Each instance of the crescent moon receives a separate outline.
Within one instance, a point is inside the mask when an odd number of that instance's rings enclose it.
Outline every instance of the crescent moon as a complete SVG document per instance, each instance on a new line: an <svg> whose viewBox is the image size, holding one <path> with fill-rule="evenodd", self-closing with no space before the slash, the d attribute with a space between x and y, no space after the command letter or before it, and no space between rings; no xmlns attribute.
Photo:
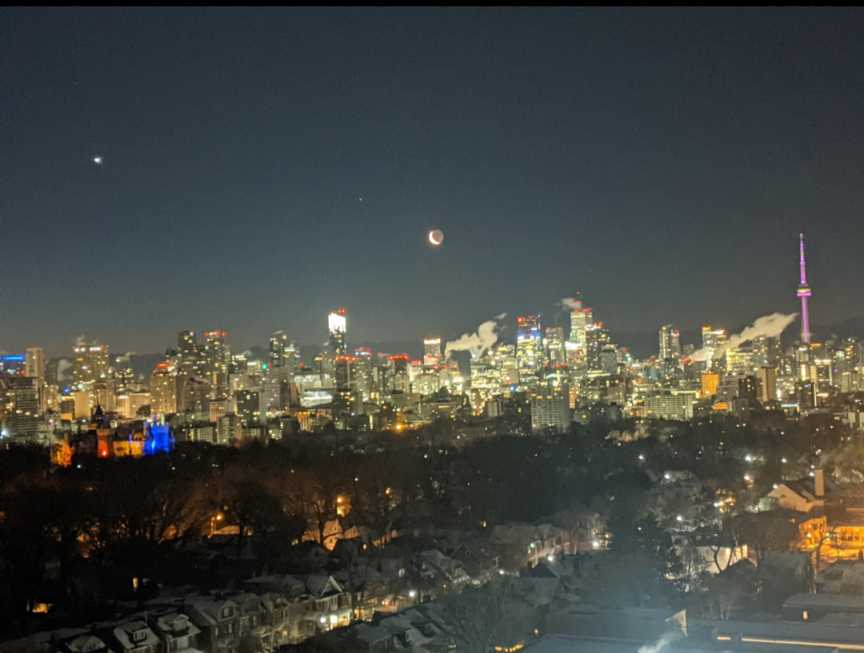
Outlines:
<svg viewBox="0 0 864 653"><path fill-rule="evenodd" d="M435 232L434 230L429 232L428 237L430 243L436 246L440 245L443 241L443 239L441 240L436 240L435 237Z"/></svg>

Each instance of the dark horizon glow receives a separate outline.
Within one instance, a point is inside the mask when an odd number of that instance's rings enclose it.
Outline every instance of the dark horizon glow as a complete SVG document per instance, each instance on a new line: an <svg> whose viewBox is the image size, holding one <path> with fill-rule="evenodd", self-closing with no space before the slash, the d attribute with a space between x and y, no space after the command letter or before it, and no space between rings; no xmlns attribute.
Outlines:
<svg viewBox="0 0 864 653"><path fill-rule="evenodd" d="M710 323L730 329L775 311L794 312L794 237L807 233L811 277L818 290L810 321L826 325L864 316L864 266L860 265L864 192L864 82L860 70L860 11L815 8L771 9L58 9L2 8L0 12L0 81L6 91L0 110L0 226L3 236L0 282L0 350L17 353L41 345L49 355L68 354L78 333L111 345L112 351L164 352L182 329L227 331L236 352L263 343L279 328L301 343L325 342L327 313L341 306L349 310L349 342L417 341L433 335L452 340L499 313L552 315L559 298L581 294L612 333L656 330L670 322L686 332ZM447 235L441 247L430 246L428 235L435 228Z"/></svg>

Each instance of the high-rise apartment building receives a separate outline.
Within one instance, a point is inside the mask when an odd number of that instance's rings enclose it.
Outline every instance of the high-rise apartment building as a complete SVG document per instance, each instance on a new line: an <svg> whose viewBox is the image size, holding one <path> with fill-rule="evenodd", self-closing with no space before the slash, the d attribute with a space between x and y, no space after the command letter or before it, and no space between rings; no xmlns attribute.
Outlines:
<svg viewBox="0 0 864 653"><path fill-rule="evenodd" d="M235 397L237 414L241 419L244 426L249 426L258 425L262 422L261 399L261 393L256 390L249 389L237 391Z"/></svg>
<svg viewBox="0 0 864 653"><path fill-rule="evenodd" d="M73 371L73 381L79 388L82 384L91 383L101 379L107 378L110 369L109 350L108 345L104 345L79 343L74 348L75 361Z"/></svg>
<svg viewBox="0 0 864 653"><path fill-rule="evenodd" d="M693 404L696 398L695 392L689 391L663 390L646 396L644 402L645 417L655 419L678 420L688 420L693 418Z"/></svg>
<svg viewBox="0 0 864 653"><path fill-rule="evenodd" d="M191 359L197 358L198 354L198 348L197 337L194 331L181 331L178 335L178 351L181 357Z"/></svg>
<svg viewBox="0 0 864 653"><path fill-rule="evenodd" d="M11 428L12 434L18 437L33 440L38 436L40 411L38 390L34 380L25 375L10 377L7 382L7 402L13 406L9 421Z"/></svg>
<svg viewBox="0 0 864 653"><path fill-rule="evenodd" d="M163 362L158 364L156 369L151 376L150 384L151 406L151 412L157 414L173 414L177 412L177 378L168 370L168 363Z"/></svg>
<svg viewBox="0 0 864 653"><path fill-rule="evenodd" d="M755 372L759 383L759 400L764 403L769 401L778 399L776 381L776 369L769 367L761 367Z"/></svg>
<svg viewBox="0 0 864 653"><path fill-rule="evenodd" d="M26 376L33 380L38 386L45 382L45 369L44 354L42 348L36 347L26 349Z"/></svg>
<svg viewBox="0 0 864 653"><path fill-rule="evenodd" d="M227 386L230 361L230 352L226 342L227 333L218 331L205 332L205 343L202 350L203 362L202 372L214 388Z"/></svg>
<svg viewBox="0 0 864 653"><path fill-rule="evenodd" d="M194 418L203 420L209 418L209 408L211 396L211 386L209 382L202 378L182 374L177 376L177 412L193 416Z"/></svg>
<svg viewBox="0 0 864 653"><path fill-rule="evenodd" d="M537 432L550 428L558 432L565 432L569 429L572 418L572 413L570 407L570 396L568 384L563 384L547 388L531 395L531 411L532 431Z"/></svg>

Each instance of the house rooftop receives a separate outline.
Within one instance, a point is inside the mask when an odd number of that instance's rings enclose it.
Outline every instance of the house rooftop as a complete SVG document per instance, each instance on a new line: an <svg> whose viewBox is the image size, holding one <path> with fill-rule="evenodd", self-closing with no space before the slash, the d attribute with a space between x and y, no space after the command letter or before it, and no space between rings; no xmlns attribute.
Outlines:
<svg viewBox="0 0 864 653"><path fill-rule="evenodd" d="M789 607L794 608L798 607L803 608L826 608L853 609L864 610L864 597L860 596L833 594L822 594L800 593L788 598L784 603L784 608Z"/></svg>

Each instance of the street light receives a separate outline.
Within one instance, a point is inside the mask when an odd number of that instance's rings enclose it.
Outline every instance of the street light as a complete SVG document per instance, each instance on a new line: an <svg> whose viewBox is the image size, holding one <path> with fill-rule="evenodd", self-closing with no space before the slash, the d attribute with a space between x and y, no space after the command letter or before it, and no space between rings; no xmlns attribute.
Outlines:
<svg viewBox="0 0 864 653"><path fill-rule="evenodd" d="M210 536L212 537L214 535L215 531L215 523L218 521L222 521L224 515L220 514L215 515L217 516L211 517L211 531Z"/></svg>

